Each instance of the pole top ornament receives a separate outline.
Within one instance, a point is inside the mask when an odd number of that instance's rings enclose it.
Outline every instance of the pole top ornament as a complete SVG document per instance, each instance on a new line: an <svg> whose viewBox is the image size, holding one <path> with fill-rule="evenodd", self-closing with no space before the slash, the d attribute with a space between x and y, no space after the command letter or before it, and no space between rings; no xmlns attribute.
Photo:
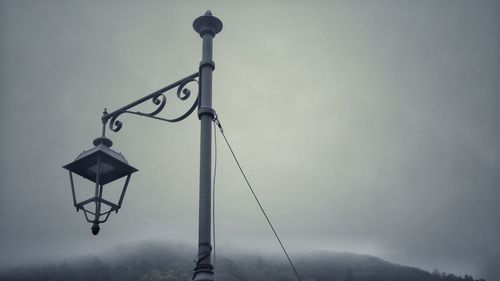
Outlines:
<svg viewBox="0 0 500 281"><path fill-rule="evenodd" d="M200 34L201 37L206 34L210 34L214 36L222 30L223 26L222 21L216 17L211 14L213 13L209 10L207 10L204 15L201 16L195 19L193 23L193 27L196 32Z"/></svg>

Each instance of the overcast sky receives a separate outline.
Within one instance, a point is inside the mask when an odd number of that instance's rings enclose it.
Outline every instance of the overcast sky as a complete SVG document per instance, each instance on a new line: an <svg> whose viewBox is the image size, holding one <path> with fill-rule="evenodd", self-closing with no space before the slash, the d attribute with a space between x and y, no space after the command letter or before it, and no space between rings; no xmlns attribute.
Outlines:
<svg viewBox="0 0 500 281"><path fill-rule="evenodd" d="M100 115L104 107L115 109L196 71L201 57L201 40L192 28L192 21L209 9L224 22L224 30L214 39L214 105L241 162L291 255L318 249L371 254L397 263L461 274L470 273L477 278L500 279L500 57L500 3L495 1L250 1L0 1L0 267L93 254L120 244L152 239L197 245L199 122L195 115L180 123L171 124L130 116L122 116L123 130L109 134L115 145L140 172L133 175L122 209L101 226L101 233L95 238L82 214L74 211L67 172L60 167L75 159L100 133ZM218 249L250 249L280 253L279 247L220 138L216 203ZM163 116L173 116L189 106L172 98Z"/></svg>

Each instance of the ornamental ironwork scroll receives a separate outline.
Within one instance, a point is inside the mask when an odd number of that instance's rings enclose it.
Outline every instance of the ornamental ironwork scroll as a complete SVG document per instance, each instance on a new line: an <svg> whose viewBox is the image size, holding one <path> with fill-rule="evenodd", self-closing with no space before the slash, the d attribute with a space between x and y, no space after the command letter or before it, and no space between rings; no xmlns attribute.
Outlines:
<svg viewBox="0 0 500 281"><path fill-rule="evenodd" d="M102 117L103 126L103 134L107 123L109 120L109 127L112 131L117 132L122 128L123 124L118 118L123 114L132 114L155 119L168 122L177 122L182 120L189 116L194 111L198 105L199 95L199 81L197 80L199 73L197 72L186 77L178 81L164 87L144 97L125 106L110 113L105 110L105 111ZM176 88L176 96L179 100L184 101L188 100L191 97L192 93L188 86L191 82L196 84L196 98L193 103L185 113L175 118L168 118L158 117L157 115L164 110L167 104L167 99L165 93ZM130 109L149 101L157 108L150 112L134 111Z"/></svg>

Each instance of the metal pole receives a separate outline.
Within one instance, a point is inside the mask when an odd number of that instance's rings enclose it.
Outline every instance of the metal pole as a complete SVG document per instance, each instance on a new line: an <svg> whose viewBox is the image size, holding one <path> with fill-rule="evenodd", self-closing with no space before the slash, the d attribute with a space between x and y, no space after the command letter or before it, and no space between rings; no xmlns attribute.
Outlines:
<svg viewBox="0 0 500 281"><path fill-rule="evenodd" d="M198 281L215 281L214 270L211 260L211 254L212 250L211 241L211 141L212 137L211 133L212 119L215 113L212 107L212 73L215 67L212 57L212 45L214 36L222 30L222 22L217 18L212 15L208 10L204 15L197 18L193 23L193 27L199 34L203 41L202 58L199 69L200 79L200 96L198 113L201 123L200 150L200 180L199 211L199 234L198 259L195 267L193 280Z"/></svg>

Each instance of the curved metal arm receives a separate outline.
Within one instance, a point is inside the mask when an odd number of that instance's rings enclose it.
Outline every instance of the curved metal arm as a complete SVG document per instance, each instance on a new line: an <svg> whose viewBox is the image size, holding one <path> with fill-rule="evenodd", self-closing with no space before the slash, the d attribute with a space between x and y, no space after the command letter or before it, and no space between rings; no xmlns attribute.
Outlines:
<svg viewBox="0 0 500 281"><path fill-rule="evenodd" d="M196 99L186 113L176 118L168 119L155 116L158 114L165 108L167 99L164 93L177 87L176 97L183 101L187 100L191 95L191 91L186 87L189 83L194 82L199 83L197 79L196 79L200 74L197 72L152 93L125 106L110 113L104 112L102 119L104 127L108 121L110 120L109 127L112 131L117 132L122 128L123 124L121 121L117 120L120 115L126 113L147 117L168 122L177 122L183 120L191 114L198 105L199 85L197 88ZM130 111L130 109L147 101L149 100L158 107L154 111L146 113L138 111Z"/></svg>

